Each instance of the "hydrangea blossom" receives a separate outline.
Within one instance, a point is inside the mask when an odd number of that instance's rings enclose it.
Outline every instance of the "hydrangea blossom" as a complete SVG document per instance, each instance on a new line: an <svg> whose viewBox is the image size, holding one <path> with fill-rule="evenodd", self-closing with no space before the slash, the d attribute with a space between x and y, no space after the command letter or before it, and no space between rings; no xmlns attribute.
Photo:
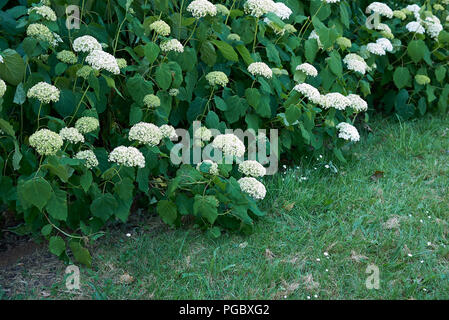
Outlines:
<svg viewBox="0 0 449 320"><path fill-rule="evenodd" d="M82 151L79 151L74 157L75 159L86 160L85 165L88 169L98 166L99 163L97 158L95 154L92 150L86 150Z"/></svg>
<svg viewBox="0 0 449 320"><path fill-rule="evenodd" d="M214 4L206 0L193 0L187 7L187 11L189 11L192 15L194 17L198 19L207 16L205 15L215 16L217 13L217 9Z"/></svg>
<svg viewBox="0 0 449 320"><path fill-rule="evenodd" d="M37 152L41 155L55 155L61 148L63 144L62 138L56 133L47 129L41 129L33 133L29 138L29 142L32 147L36 149Z"/></svg>
<svg viewBox="0 0 449 320"><path fill-rule="evenodd" d="M316 77L318 74L318 72L316 68L312 65L308 63L302 63L296 67L296 70L302 71L304 73L309 76Z"/></svg>
<svg viewBox="0 0 449 320"><path fill-rule="evenodd" d="M350 124L345 122L341 122L335 127L339 130L338 137L343 139L346 140L356 142L360 140L360 136L357 130L354 126Z"/></svg>
<svg viewBox="0 0 449 320"><path fill-rule="evenodd" d="M254 62L250 64L247 69L253 76L262 76L266 78L271 78L272 76L272 71L265 63L261 62Z"/></svg>
<svg viewBox="0 0 449 320"><path fill-rule="evenodd" d="M334 108L338 110L343 110L347 107L350 106L351 102L348 98L337 92L332 92L334 93L329 93L325 95L321 96L320 103L320 105L324 107L325 109Z"/></svg>
<svg viewBox="0 0 449 320"><path fill-rule="evenodd" d="M51 102L57 102L59 101L60 93L59 89L52 85L45 82L39 82L28 90L27 95L28 98L34 98L38 100L43 104L47 104Z"/></svg>
<svg viewBox="0 0 449 320"><path fill-rule="evenodd" d="M108 161L116 163L119 165L127 167L134 167L145 168L145 159L143 155L137 148L133 147L119 146L114 149L109 155Z"/></svg>
<svg viewBox="0 0 449 320"><path fill-rule="evenodd" d="M381 39L376 40L376 43L380 45L385 51L392 52L393 50L393 46L389 39L383 38L379 38Z"/></svg>
<svg viewBox="0 0 449 320"><path fill-rule="evenodd" d="M212 132L206 127L201 127L197 129L196 130L194 133L194 138L198 139L202 141L209 141L212 137Z"/></svg>
<svg viewBox="0 0 449 320"><path fill-rule="evenodd" d="M4 96L5 93L7 88L5 83L1 78L0 81L0 98Z"/></svg>
<svg viewBox="0 0 449 320"><path fill-rule="evenodd" d="M249 195L253 198L257 200L260 200L265 198L266 194L266 189L264 185L256 179L252 177L244 177L238 180L238 182L241 190Z"/></svg>
<svg viewBox="0 0 449 320"><path fill-rule="evenodd" d="M356 111L356 112L360 112L365 111L368 109L368 105L366 101L362 99L359 95L355 94L350 94L346 97L350 100L350 105L348 105Z"/></svg>
<svg viewBox="0 0 449 320"><path fill-rule="evenodd" d="M305 83L301 83L296 85L293 89L294 90L300 93L306 97L311 101L314 103L319 103L321 95L319 91L316 88L309 84Z"/></svg>
<svg viewBox="0 0 449 320"><path fill-rule="evenodd" d="M41 5L43 6L36 6L28 9L28 14L31 14L29 13L34 12L41 16L46 20L51 21L56 21L57 19L57 17L54 11L49 7L45 5Z"/></svg>
<svg viewBox="0 0 449 320"><path fill-rule="evenodd" d="M282 2L276 2L278 3L274 3L273 8L271 11L272 12L281 19L284 20L288 19L292 13L292 10Z"/></svg>
<svg viewBox="0 0 449 320"><path fill-rule="evenodd" d="M319 48L322 49L324 47L321 42L319 36L316 31L317 30L312 30L308 38L309 39L315 39L317 42Z"/></svg>
<svg viewBox="0 0 449 320"><path fill-rule="evenodd" d="M368 69L368 65L367 64L363 58L356 54L351 53L347 55L346 55L344 59L343 60L344 64L346 65L348 69L362 74L365 74Z"/></svg>
<svg viewBox="0 0 449 320"><path fill-rule="evenodd" d="M228 40L233 41L239 41L241 40L239 35L234 33L232 33L228 35L227 38Z"/></svg>
<svg viewBox="0 0 449 320"><path fill-rule="evenodd" d="M411 21L413 22L409 22L406 26L406 29L410 32L416 33L419 34L423 34L425 33L425 29L424 28L421 24L420 22L416 21Z"/></svg>
<svg viewBox="0 0 449 320"><path fill-rule="evenodd" d="M96 70L91 67L86 65L86 66L81 67L76 73L76 76L87 80L91 73L94 72L94 75L97 76L99 75L99 70Z"/></svg>
<svg viewBox="0 0 449 320"><path fill-rule="evenodd" d="M85 52L89 53L95 50L102 50L102 47L100 43L93 37L89 35L87 35L76 38L73 43L73 48L75 52Z"/></svg>
<svg viewBox="0 0 449 320"><path fill-rule="evenodd" d="M168 93L169 93L169 95L174 97L178 95L179 93L179 89L175 88L171 88Z"/></svg>
<svg viewBox="0 0 449 320"><path fill-rule="evenodd" d="M236 135L232 134L223 134L216 136L212 143L212 147L221 150L225 156L233 156L240 157L244 155L245 151L245 145Z"/></svg>
<svg viewBox="0 0 449 320"><path fill-rule="evenodd" d="M96 131L99 127L99 121L97 118L91 117L82 117L77 120L75 124L75 128L82 134L90 133L91 132Z"/></svg>
<svg viewBox="0 0 449 320"><path fill-rule="evenodd" d="M217 13L222 15L225 16L229 15L230 12L229 9L224 6L225 5L219 4L215 4L216 10L217 8Z"/></svg>
<svg viewBox="0 0 449 320"><path fill-rule="evenodd" d="M349 48L352 46L351 40L345 37L338 37L336 40L336 42L340 47L344 49Z"/></svg>
<svg viewBox="0 0 449 320"><path fill-rule="evenodd" d="M238 169L238 171L242 173L247 176L257 177L261 177L265 176L266 172L266 168L264 167L258 162L254 160L246 160L239 164Z"/></svg>
<svg viewBox="0 0 449 320"><path fill-rule="evenodd" d="M42 24L38 23L31 23L27 28L26 32L27 36L37 39L37 40L47 42L53 45L55 43L55 39L53 34L48 27Z"/></svg>
<svg viewBox="0 0 449 320"><path fill-rule="evenodd" d="M178 139L178 135L176 134L176 130L173 126L165 124L161 126L159 128L162 134L163 138L168 138L172 141L174 141Z"/></svg>
<svg viewBox="0 0 449 320"><path fill-rule="evenodd" d="M377 13L382 16L384 16L388 18L392 18L393 16L393 10L387 5L383 3L379 2L373 2L366 8L366 12L368 13L372 12Z"/></svg>
<svg viewBox="0 0 449 320"><path fill-rule="evenodd" d="M209 168L209 172L207 173L214 175L219 175L218 164L210 160L205 160L197 164L196 168L198 171L202 171L200 169L203 164L206 164L210 166Z"/></svg>
<svg viewBox="0 0 449 320"><path fill-rule="evenodd" d="M86 62L91 65L94 69L98 70L102 70L103 69L110 72L114 74L118 74L120 73L120 69L114 56L104 51L100 50L92 50L86 58Z"/></svg>
<svg viewBox="0 0 449 320"><path fill-rule="evenodd" d="M212 86L219 85L223 87L225 87L229 81L227 75L224 73L220 71L212 71L207 74L205 78L209 83Z"/></svg>
<svg viewBox="0 0 449 320"><path fill-rule="evenodd" d="M274 1L270 0L247 0L245 4L244 5L244 12L247 14L254 16L258 18L265 14L269 12L273 12L275 9L275 5Z"/></svg>
<svg viewBox="0 0 449 320"><path fill-rule="evenodd" d="M57 53L57 59L64 63L69 64L76 64L78 60L76 56L72 51L64 50L62 51Z"/></svg>
<svg viewBox="0 0 449 320"><path fill-rule="evenodd" d="M176 39L172 39L161 43L160 46L161 50L164 52L168 52L172 51L182 53L184 50L184 48L182 44Z"/></svg>
<svg viewBox="0 0 449 320"><path fill-rule="evenodd" d="M149 94L145 96L143 100L144 105L148 108L155 108L160 106L161 102L159 97L153 94Z"/></svg>
<svg viewBox="0 0 449 320"><path fill-rule="evenodd" d="M146 144L150 146L154 146L158 145L163 137L162 131L155 125L151 123L140 122L131 127L129 134L129 141L137 141L142 144Z"/></svg>
<svg viewBox="0 0 449 320"><path fill-rule="evenodd" d="M419 74L415 76L415 79L418 84L423 85L429 84L431 81L431 80L428 76Z"/></svg>
<svg viewBox="0 0 449 320"><path fill-rule="evenodd" d="M67 128L62 128L59 133L60 137L64 140L68 141L71 143L75 144L80 142L84 142L84 137L79 131L79 130L73 127L65 127Z"/></svg>
<svg viewBox="0 0 449 320"><path fill-rule="evenodd" d="M170 34L171 30L170 26L164 21L162 20L158 20L150 24L149 28L151 29L149 30L153 30L158 34L159 34L163 36L167 36Z"/></svg>
<svg viewBox="0 0 449 320"><path fill-rule="evenodd" d="M369 52L373 54L381 56L386 54L385 50L381 44L377 43L368 43L366 47Z"/></svg>
<svg viewBox="0 0 449 320"><path fill-rule="evenodd" d="M120 68L118 69L123 69L127 67L127 63L126 59L121 58L117 58L119 59L116 59L118 67Z"/></svg>
<svg viewBox="0 0 449 320"><path fill-rule="evenodd" d="M437 16L431 15L433 16L426 17L426 19L422 21L424 25L428 35L434 39L437 40L440 32L443 30L443 26L442 26L440 21Z"/></svg>

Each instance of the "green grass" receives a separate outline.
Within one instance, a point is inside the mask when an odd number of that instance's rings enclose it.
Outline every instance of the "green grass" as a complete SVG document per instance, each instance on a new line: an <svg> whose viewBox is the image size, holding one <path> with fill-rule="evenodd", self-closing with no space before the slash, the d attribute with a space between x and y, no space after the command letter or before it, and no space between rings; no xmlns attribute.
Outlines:
<svg viewBox="0 0 449 320"><path fill-rule="evenodd" d="M132 225L121 226L101 241L94 251L94 270L82 270L82 295L88 298L133 299L306 299L427 299L449 299L449 244L447 240L448 224L449 120L429 116L424 119L403 123L384 119L371 122L372 133L364 133L360 142L353 146L347 164L335 164L337 172L325 166L330 163L326 156L302 159L298 166L266 179L268 194L263 203L268 215L258 221L253 234L248 236L227 233L215 240L206 237L204 233L192 227L171 230L155 218ZM369 264L377 265L380 272L380 290L368 290L365 285L367 275L365 271ZM120 278L126 272L135 280L128 284L121 282ZM383 176L372 177L377 170L383 172Z"/></svg>

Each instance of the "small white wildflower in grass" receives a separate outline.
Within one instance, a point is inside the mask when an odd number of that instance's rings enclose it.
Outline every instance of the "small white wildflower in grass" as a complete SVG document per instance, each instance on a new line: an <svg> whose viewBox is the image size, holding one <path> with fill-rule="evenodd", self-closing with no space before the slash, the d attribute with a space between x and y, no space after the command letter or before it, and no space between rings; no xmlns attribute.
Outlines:
<svg viewBox="0 0 449 320"><path fill-rule="evenodd" d="M26 32L27 36L37 39L37 40L47 42L53 45L55 40L53 33L52 33L48 27L42 24L38 23L33 23L28 26Z"/></svg>
<svg viewBox="0 0 449 320"><path fill-rule="evenodd" d="M103 69L110 72L114 74L118 74L120 73L120 69L114 56L104 51L100 50L92 50L86 58L86 62L91 65L94 69L98 70L102 70Z"/></svg>
<svg viewBox="0 0 449 320"><path fill-rule="evenodd" d="M240 157L244 155L245 151L245 145L236 135L232 134L223 134L216 136L212 143L212 147L221 150L225 156L233 156Z"/></svg>
<svg viewBox="0 0 449 320"><path fill-rule="evenodd" d="M58 134L47 129L41 129L33 133L29 138L29 142L32 147L36 149L37 152L41 155L55 155L61 148L63 144L63 140Z"/></svg>
<svg viewBox="0 0 449 320"><path fill-rule="evenodd" d="M43 104L47 104L51 102L58 102L60 97L60 92L58 88L52 85L45 82L39 82L28 90L27 95L28 98L34 98L38 100Z"/></svg>
<svg viewBox="0 0 449 320"><path fill-rule="evenodd" d="M343 110L351 104L351 102L348 98L337 92L332 92L334 93L329 93L321 96L320 103L320 105L326 109L333 108L337 109L338 110Z"/></svg>
<svg viewBox="0 0 449 320"><path fill-rule="evenodd" d="M57 59L64 63L69 64L76 64L78 60L76 56L72 51L64 50L62 51L57 53Z"/></svg>
<svg viewBox="0 0 449 320"><path fill-rule="evenodd" d="M406 26L406 29L410 32L416 33L419 34L423 34L425 33L425 29L424 28L421 24L420 22L414 21L413 22L409 22Z"/></svg>
<svg viewBox="0 0 449 320"><path fill-rule="evenodd" d="M381 44L377 43L368 43L366 47L369 52L376 55L382 56L386 54L385 50Z"/></svg>
<svg viewBox="0 0 449 320"><path fill-rule="evenodd" d="M178 135L176 134L176 130L173 126L165 124L159 127L159 128L162 134L163 138L167 138L171 140L172 141L174 141L178 139Z"/></svg>
<svg viewBox="0 0 449 320"><path fill-rule="evenodd" d="M377 40L376 39L376 43L382 46L383 49L388 52L392 52L393 50L393 46L390 41L390 40L385 38L381 38Z"/></svg>
<svg viewBox="0 0 449 320"><path fill-rule="evenodd" d="M182 53L184 50L184 48L182 44L176 39L172 39L162 42L160 45L161 50L164 52L168 52L172 51Z"/></svg>
<svg viewBox="0 0 449 320"><path fill-rule="evenodd" d="M129 233L126 234L127 237L131 237L131 234Z"/></svg>
<svg viewBox="0 0 449 320"><path fill-rule="evenodd" d="M411 257L414 256L410 253L406 254L409 256L407 257Z"/></svg>
<svg viewBox="0 0 449 320"><path fill-rule="evenodd" d="M322 260L319 258L317 258L316 261L319 262Z"/></svg>
<svg viewBox="0 0 449 320"><path fill-rule="evenodd" d="M102 50L102 47L100 43L93 37L89 35L87 35L76 38L73 43L73 48L75 52L85 52L89 53L95 50Z"/></svg>
<svg viewBox="0 0 449 320"><path fill-rule="evenodd" d="M4 60L2 55L0 55L0 64L4 63Z"/></svg>
<svg viewBox="0 0 449 320"><path fill-rule="evenodd" d="M425 262L423 261L422 259L420 262L421 264Z"/></svg>
<svg viewBox="0 0 449 320"><path fill-rule="evenodd" d="M431 242L427 242L427 246L431 246L432 245Z"/></svg>
<svg viewBox="0 0 449 320"><path fill-rule="evenodd" d="M134 167L145 168L145 159L142 153L138 149L133 147L119 146L114 149L109 155L108 160L109 162L113 162L126 167Z"/></svg>
<svg viewBox="0 0 449 320"><path fill-rule="evenodd" d="M205 15L215 16L217 13L217 9L214 4L206 0L193 0L187 7L187 11L191 13L193 17L197 18L197 19L207 16Z"/></svg>
<svg viewBox="0 0 449 320"><path fill-rule="evenodd" d="M240 163L237 170L247 176L257 177L261 177L265 176L266 172L266 168L264 167L258 162L254 160L247 160L241 163Z"/></svg>
<svg viewBox="0 0 449 320"><path fill-rule="evenodd" d="M366 12L368 13L372 12L377 13L382 16L384 16L388 18L392 18L393 16L393 10L387 5L383 3L379 2L373 2L366 8Z"/></svg>
<svg viewBox="0 0 449 320"><path fill-rule="evenodd" d="M71 128L65 127L67 128L62 128L59 133L59 134L63 140L69 141L71 143L75 144L80 142L84 142L84 137L76 128L72 127Z"/></svg>
<svg viewBox="0 0 449 320"><path fill-rule="evenodd" d="M219 175L218 164L210 160L205 160L197 164L196 169L199 171L201 171L201 166L206 165L209 167L209 172L207 173L214 175Z"/></svg>
<svg viewBox="0 0 449 320"><path fill-rule="evenodd" d="M260 200L265 198L266 194L266 189L264 185L253 177L245 177L238 180L239 185L242 191L246 193L256 200Z"/></svg>
<svg viewBox="0 0 449 320"><path fill-rule="evenodd" d="M312 298L310 296L306 296L308 297L306 298L310 300Z"/></svg>
<svg viewBox="0 0 449 320"><path fill-rule="evenodd" d="M320 101L321 95L319 91L314 87L313 86L306 83L301 83L296 85L294 85L296 86L292 89L300 93L314 103L319 103Z"/></svg>
<svg viewBox="0 0 449 320"><path fill-rule="evenodd" d="M158 20L150 24L149 28L151 29L149 30L153 30L158 34L159 34L163 36L167 36L170 34L171 30L170 26L164 21L162 20Z"/></svg>
<svg viewBox="0 0 449 320"><path fill-rule="evenodd" d="M350 94L346 97L350 100L350 104L349 107L351 107L356 112L360 112L365 111L368 109L368 105L367 102L358 95L356 94Z"/></svg>
<svg viewBox="0 0 449 320"><path fill-rule="evenodd" d="M296 70L302 71L304 73L309 76L316 77L318 74L318 72L316 68L312 65L308 63L302 63L296 67Z"/></svg>
<svg viewBox="0 0 449 320"><path fill-rule="evenodd" d="M269 12L273 12L274 10L275 5L274 1L270 0L247 0L244 5L244 11L245 13L253 16L258 18L263 15Z"/></svg>
<svg viewBox="0 0 449 320"><path fill-rule="evenodd" d="M249 65L247 69L249 73L250 73L254 76L262 76L266 78L271 78L272 76L272 71L267 64L266 64L262 62L254 62Z"/></svg>
<svg viewBox="0 0 449 320"><path fill-rule="evenodd" d="M6 91L7 87L5 82L1 79L0 80L0 97L3 97Z"/></svg>
<svg viewBox="0 0 449 320"><path fill-rule="evenodd" d="M327 257L329 256L329 253L328 252L324 252L323 255Z"/></svg>
<svg viewBox="0 0 449 320"><path fill-rule="evenodd" d="M270 11L272 12L281 19L284 20L288 19L292 13L292 10L282 2L276 2L278 3L274 3L274 8Z"/></svg>
<svg viewBox="0 0 449 320"><path fill-rule="evenodd" d="M224 87L226 86L229 81L227 75L224 73L220 71L212 71L207 74L205 78L209 83L211 86L218 85Z"/></svg>
<svg viewBox="0 0 449 320"><path fill-rule="evenodd" d="M75 128L82 134L84 134L92 132L98 129L99 127L99 120L93 117L82 117L77 120L75 124Z"/></svg>
<svg viewBox="0 0 449 320"><path fill-rule="evenodd" d="M329 169L330 168L329 165L328 166L326 163L325 168Z"/></svg>
<svg viewBox="0 0 449 320"><path fill-rule="evenodd" d="M346 140L356 142L360 140L360 136L356 128L350 124L345 122L340 122L336 127L339 131L338 137L343 139Z"/></svg>
<svg viewBox="0 0 449 320"><path fill-rule="evenodd" d="M420 223L423 223L423 221L424 220L420 219Z"/></svg>
<svg viewBox="0 0 449 320"><path fill-rule="evenodd" d="M318 298L318 295L316 294L313 296L316 298Z"/></svg>
<svg viewBox="0 0 449 320"><path fill-rule="evenodd" d="M49 7L45 5L41 5L43 6L39 6L33 7L28 9L28 14L32 13L30 12L35 12L46 20L51 21L56 21L57 19L55 12Z"/></svg>
<svg viewBox="0 0 449 320"><path fill-rule="evenodd" d="M159 97L153 94L149 94L145 96L143 100L144 105L148 108L155 108L160 106L161 102Z"/></svg>
<svg viewBox="0 0 449 320"><path fill-rule="evenodd" d="M163 137L161 130L155 125L151 123L140 122L131 127L129 134L129 141L137 141L142 144L146 144L150 146L154 146L158 145Z"/></svg>
<svg viewBox="0 0 449 320"><path fill-rule="evenodd" d="M98 166L99 163L97 158L95 154L92 150L83 150L85 151L80 151L73 157L76 159L85 160L85 166L90 169L91 168Z"/></svg>

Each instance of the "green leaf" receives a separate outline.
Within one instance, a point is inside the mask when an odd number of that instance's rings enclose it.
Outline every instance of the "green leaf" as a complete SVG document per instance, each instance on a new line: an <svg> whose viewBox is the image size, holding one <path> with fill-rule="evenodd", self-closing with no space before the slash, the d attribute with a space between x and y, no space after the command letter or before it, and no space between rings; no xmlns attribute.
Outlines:
<svg viewBox="0 0 449 320"><path fill-rule="evenodd" d="M144 52L145 56L151 65L155 60L156 60L160 52L160 50L159 46L152 42L150 42L146 44L144 48Z"/></svg>
<svg viewBox="0 0 449 320"><path fill-rule="evenodd" d="M57 220L66 221L68 216L67 199L67 194L64 190L57 189L52 193L51 197L46 206L46 209L50 216Z"/></svg>
<svg viewBox="0 0 449 320"><path fill-rule="evenodd" d="M409 84L411 80L411 76L409 71L408 68L404 67L398 67L395 71L393 75L393 78L394 82L398 89L400 89L408 85Z"/></svg>
<svg viewBox="0 0 449 320"><path fill-rule="evenodd" d="M213 224L218 216L218 210L217 210L219 202L215 197L210 195L204 196L196 194L194 200L193 208L194 212L194 215L205 218L209 223Z"/></svg>
<svg viewBox="0 0 449 320"><path fill-rule="evenodd" d="M57 256L59 256L65 251L66 247L65 241L59 236L53 236L50 238L49 245L49 251Z"/></svg>
<svg viewBox="0 0 449 320"><path fill-rule="evenodd" d="M3 63L0 63L0 78L12 85L17 86L23 79L23 75L25 71L25 64L21 56L15 51L11 49L7 49L2 51Z"/></svg>
<svg viewBox="0 0 449 320"><path fill-rule="evenodd" d="M238 60L238 56L232 46L227 43L223 41L216 40L212 40L211 42L216 45L219 50L226 59L232 61L237 62Z"/></svg>
<svg viewBox="0 0 449 320"><path fill-rule="evenodd" d="M446 75L446 68L444 66L440 65L440 66L436 68L435 72L435 76L438 82L442 83Z"/></svg>
<svg viewBox="0 0 449 320"><path fill-rule="evenodd" d="M342 60L340 54L336 51L332 51L329 58L328 62L330 70L338 77L341 78L343 74Z"/></svg>
<svg viewBox="0 0 449 320"><path fill-rule="evenodd" d="M314 61L319 48L316 40L314 39L309 39L305 41L305 56L308 62L313 63Z"/></svg>
<svg viewBox="0 0 449 320"><path fill-rule="evenodd" d="M211 67L215 64L217 57L214 46L213 46L211 42L207 41L203 42L200 49L201 59L203 61L209 66Z"/></svg>
<svg viewBox="0 0 449 320"><path fill-rule="evenodd" d="M249 105L254 107L255 109L259 105L261 98L261 96L257 88L247 88L245 91L245 96L247 100Z"/></svg>
<svg viewBox="0 0 449 320"><path fill-rule="evenodd" d="M90 170L87 170L80 178L80 184L84 191L87 192L92 184L93 178L92 174Z"/></svg>
<svg viewBox="0 0 449 320"><path fill-rule="evenodd" d="M51 235L50 234L53 228L51 224L48 224L43 227L42 226L41 233L44 237L45 236Z"/></svg>
<svg viewBox="0 0 449 320"><path fill-rule="evenodd" d="M252 58L250 53L247 48L243 45L237 45L236 48L239 53L243 59L246 64L249 65L254 62L254 59Z"/></svg>
<svg viewBox="0 0 449 320"><path fill-rule="evenodd" d="M92 259L90 254L88 250L86 248L82 247L80 243L76 240L72 240L69 244L71 250L76 260L81 263L85 265L89 268L91 268Z"/></svg>
<svg viewBox="0 0 449 320"><path fill-rule="evenodd" d="M24 183L21 191L23 199L29 203L37 207L41 211L50 199L52 194L52 190L51 186L45 179L41 177L37 177L27 181Z"/></svg>
<svg viewBox="0 0 449 320"><path fill-rule="evenodd" d="M108 220L108 218L114 214L116 209L118 205L116 200L111 194L107 193L106 193L95 199L92 203L90 207L90 209L93 215L103 220L104 222Z"/></svg>
<svg viewBox="0 0 449 320"><path fill-rule="evenodd" d="M177 208L175 203L169 200L160 200L157 205L157 211L160 216L165 223L171 225L173 225L177 218Z"/></svg>
<svg viewBox="0 0 449 320"><path fill-rule="evenodd" d="M15 94L13 100L14 103L21 105L26 101L26 94L23 87L23 83L19 83L19 84L16 88Z"/></svg>
<svg viewBox="0 0 449 320"><path fill-rule="evenodd" d="M417 63L422 59L423 59L426 54L427 51L428 53L428 48L423 40L413 40L408 44L407 51L408 54L415 63Z"/></svg>
<svg viewBox="0 0 449 320"><path fill-rule="evenodd" d="M166 90L169 88L172 81L172 76L170 67L166 64L162 64L156 69L155 76L156 82L161 89Z"/></svg>
<svg viewBox="0 0 449 320"><path fill-rule="evenodd" d="M13 137L15 137L15 132L11 124L5 120L0 118L0 129L5 133Z"/></svg>

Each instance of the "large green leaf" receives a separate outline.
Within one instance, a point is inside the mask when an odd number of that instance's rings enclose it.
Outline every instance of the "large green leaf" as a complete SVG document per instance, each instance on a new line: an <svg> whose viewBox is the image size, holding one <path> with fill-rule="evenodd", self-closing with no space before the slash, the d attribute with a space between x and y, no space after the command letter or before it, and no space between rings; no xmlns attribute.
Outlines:
<svg viewBox="0 0 449 320"><path fill-rule="evenodd" d="M111 194L107 193L100 196L95 199L92 203L90 207L90 209L93 215L105 221L111 216L114 214L118 204L115 198Z"/></svg>
<svg viewBox="0 0 449 320"><path fill-rule="evenodd" d="M408 68L404 67L398 67L395 71L393 75L393 78L394 82L398 89L400 89L404 87L409 85L411 78L410 72L409 72Z"/></svg>
<svg viewBox="0 0 449 320"><path fill-rule="evenodd" d="M213 224L218 216L218 212L217 208L219 203L217 199L213 196L208 195L206 196L196 194L194 200L193 208L194 212L194 215L204 218L212 224Z"/></svg>
<svg viewBox="0 0 449 320"><path fill-rule="evenodd" d="M169 200L160 200L157 205L157 211L160 216L164 222L170 225L173 225L177 218L177 211L176 204L173 202Z"/></svg>
<svg viewBox="0 0 449 320"><path fill-rule="evenodd" d="M21 193L24 200L31 204L35 206L41 211L50 199L52 194L52 190L51 186L43 177L37 177L32 179L25 182L22 187Z"/></svg>
<svg viewBox="0 0 449 320"><path fill-rule="evenodd" d="M57 220L66 221L68 215L67 200L67 194L65 191L57 189L52 194L50 199L47 204L46 209L48 213L49 213L51 217Z"/></svg>
<svg viewBox="0 0 449 320"><path fill-rule="evenodd" d="M428 54L428 49L424 41L422 40L413 40L408 44L407 48L407 52L408 54L415 63L417 63L422 59L423 59L426 54L427 52Z"/></svg>
<svg viewBox="0 0 449 320"><path fill-rule="evenodd" d="M211 42L216 45L219 50L226 59L232 61L237 62L238 60L238 56L232 46L227 43L223 41L216 40L212 40Z"/></svg>
<svg viewBox="0 0 449 320"><path fill-rule="evenodd" d="M23 76L25 71L25 64L21 56L15 51L11 49L7 49L2 51L3 63L0 63L0 78L12 85L16 86L23 80Z"/></svg>

